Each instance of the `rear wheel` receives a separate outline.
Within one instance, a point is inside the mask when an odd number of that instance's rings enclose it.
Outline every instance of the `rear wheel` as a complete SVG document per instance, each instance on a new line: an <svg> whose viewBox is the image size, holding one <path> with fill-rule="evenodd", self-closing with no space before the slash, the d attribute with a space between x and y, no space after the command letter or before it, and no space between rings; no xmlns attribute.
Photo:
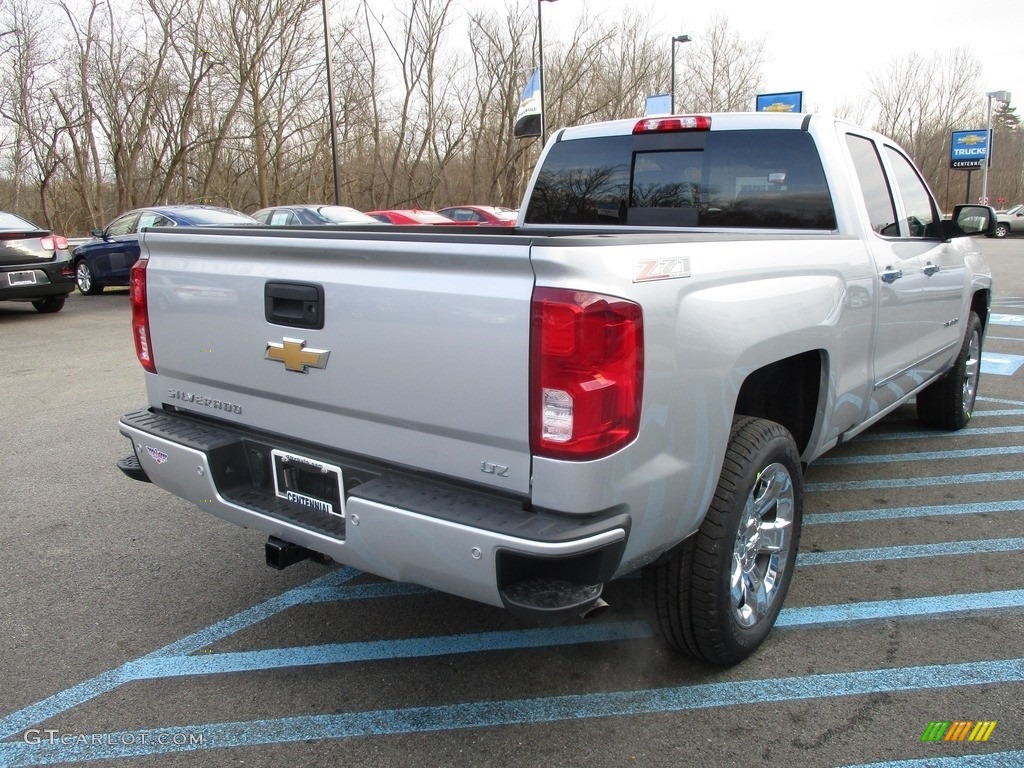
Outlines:
<svg viewBox="0 0 1024 768"><path fill-rule="evenodd" d="M61 310L65 303L66 297L62 295L60 296L50 296L32 301L33 306L39 313L55 313Z"/></svg>
<svg viewBox="0 0 1024 768"><path fill-rule="evenodd" d="M752 654L768 635L780 611L792 577L799 540L802 513L803 485L799 454L793 438L784 427L774 422L750 417L736 417L716 493L700 529L666 562L644 568L644 587L653 604L656 621L666 641L676 650L721 665L732 665Z"/></svg>
<svg viewBox="0 0 1024 768"><path fill-rule="evenodd" d="M955 430L963 428L972 418L980 378L982 329L980 319L976 313L970 312L964 340L960 351L950 371L917 395L917 409L919 420L927 426L940 429Z"/></svg>
<svg viewBox="0 0 1024 768"><path fill-rule="evenodd" d="M995 230L995 237L1000 238L1006 237L1009 233L1009 225L1005 223L997 223Z"/></svg>
<svg viewBox="0 0 1024 768"><path fill-rule="evenodd" d="M75 270L76 283L80 292L85 295L94 295L102 292L102 286L97 283L88 262L83 259L77 262Z"/></svg>

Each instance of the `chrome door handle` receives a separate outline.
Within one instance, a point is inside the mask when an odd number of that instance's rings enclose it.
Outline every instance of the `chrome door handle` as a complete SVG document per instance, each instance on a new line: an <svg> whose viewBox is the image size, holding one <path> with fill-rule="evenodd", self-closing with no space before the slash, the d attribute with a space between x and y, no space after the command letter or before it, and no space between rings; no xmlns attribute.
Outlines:
<svg viewBox="0 0 1024 768"><path fill-rule="evenodd" d="M891 284L903 276L903 271L889 267L887 267L879 276L884 283Z"/></svg>
<svg viewBox="0 0 1024 768"><path fill-rule="evenodd" d="M941 267L929 261L923 269L924 274L929 277L939 272Z"/></svg>

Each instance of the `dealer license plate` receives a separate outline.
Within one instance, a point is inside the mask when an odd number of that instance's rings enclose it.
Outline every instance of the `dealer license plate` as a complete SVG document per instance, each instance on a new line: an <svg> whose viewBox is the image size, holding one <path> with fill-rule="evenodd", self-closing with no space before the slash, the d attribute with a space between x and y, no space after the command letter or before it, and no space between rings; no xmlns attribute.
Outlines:
<svg viewBox="0 0 1024 768"><path fill-rule="evenodd" d="M271 452L274 471L275 492L277 496L312 509L341 517L345 517L343 485L341 468L318 460L275 449Z"/></svg>
<svg viewBox="0 0 1024 768"><path fill-rule="evenodd" d="M36 275L34 271L21 271L8 273L8 281L11 286L31 285L36 284L37 280Z"/></svg>

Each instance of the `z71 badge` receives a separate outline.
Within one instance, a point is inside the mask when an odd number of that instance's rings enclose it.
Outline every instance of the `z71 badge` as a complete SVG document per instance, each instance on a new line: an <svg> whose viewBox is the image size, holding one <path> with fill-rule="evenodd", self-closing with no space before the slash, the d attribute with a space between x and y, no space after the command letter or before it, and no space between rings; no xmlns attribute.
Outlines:
<svg viewBox="0 0 1024 768"><path fill-rule="evenodd" d="M635 263L633 283L659 280L690 277L688 259L681 257L660 259L648 260Z"/></svg>

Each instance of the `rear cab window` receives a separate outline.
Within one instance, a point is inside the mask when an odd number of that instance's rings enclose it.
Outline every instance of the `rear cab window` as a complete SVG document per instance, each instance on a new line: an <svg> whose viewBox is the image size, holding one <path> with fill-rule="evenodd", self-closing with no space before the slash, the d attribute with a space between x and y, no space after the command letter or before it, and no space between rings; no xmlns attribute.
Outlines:
<svg viewBox="0 0 1024 768"><path fill-rule="evenodd" d="M545 224L702 227L835 230L837 221L814 139L802 130L774 130L687 132L578 138L559 142L550 149L531 196L525 218L527 224Z"/></svg>

